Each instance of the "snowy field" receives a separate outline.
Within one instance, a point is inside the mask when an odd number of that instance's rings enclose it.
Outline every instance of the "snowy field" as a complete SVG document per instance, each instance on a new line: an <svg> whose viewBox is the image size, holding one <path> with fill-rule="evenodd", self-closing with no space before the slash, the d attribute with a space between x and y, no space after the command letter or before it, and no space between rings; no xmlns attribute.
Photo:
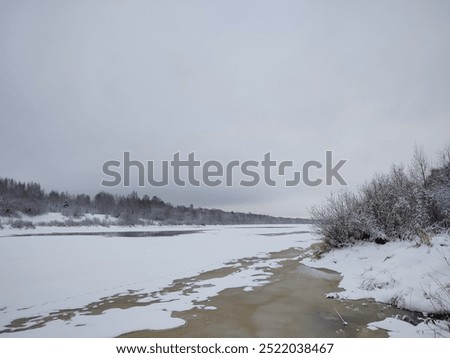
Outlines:
<svg viewBox="0 0 450 358"><path fill-rule="evenodd" d="M57 228L41 227L26 230L8 229L0 230L0 333L0 337L108 337L135 330L146 329L165 329L177 327L186 324L183 320L171 317L172 311L189 309L197 302L207 299L226 288L235 287L251 290L253 286L266 283L270 273L265 272L264 268L278 265L277 260L268 260L268 254L293 247L308 248L314 239L308 234L297 233L308 229L307 225L282 225L284 226L187 227L107 228ZM189 290L159 293L170 285L174 280L221 268L226 265L236 269L232 275L202 281ZM136 303L143 305L122 309L113 307L95 315L90 312L106 302L137 293L147 294ZM157 231L161 233L179 231L184 233L175 236L121 237L119 231ZM86 235L90 231L113 232L119 236L97 235ZM60 313L64 310L75 310L67 319L61 319ZM249 264L243 265L237 261L242 258L254 258ZM38 328L18 331L18 329L29 328L38 324ZM63 232L80 233L66 237ZM59 231L60 235L45 235ZM12 236L25 234L31 236ZM203 309L215 309L207 306ZM16 321L23 318L31 319Z"/></svg>

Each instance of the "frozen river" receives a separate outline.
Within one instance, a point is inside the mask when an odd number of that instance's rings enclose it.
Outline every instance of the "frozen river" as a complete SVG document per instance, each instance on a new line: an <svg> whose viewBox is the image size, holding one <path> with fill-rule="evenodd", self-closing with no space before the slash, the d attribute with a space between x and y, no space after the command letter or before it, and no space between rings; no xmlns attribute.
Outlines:
<svg viewBox="0 0 450 358"><path fill-rule="evenodd" d="M136 330L148 329L157 330L177 327L186 324L182 319L172 317L172 312L191 308L195 303L216 295L226 288L241 288L248 291L254 287L266 284L272 273L266 269L280 265L281 259L270 258L268 254L292 248L308 248L314 240L312 235L303 233L309 229L307 225L264 226L162 227L100 229L60 229L40 228L35 230L9 231L3 230L0 235L0 336L59 337L108 337ZM232 268L232 274L206 279L187 290L168 289L178 280L225 267ZM124 298L133 295L133 304L123 305ZM208 310L215 307L203 307Z"/></svg>

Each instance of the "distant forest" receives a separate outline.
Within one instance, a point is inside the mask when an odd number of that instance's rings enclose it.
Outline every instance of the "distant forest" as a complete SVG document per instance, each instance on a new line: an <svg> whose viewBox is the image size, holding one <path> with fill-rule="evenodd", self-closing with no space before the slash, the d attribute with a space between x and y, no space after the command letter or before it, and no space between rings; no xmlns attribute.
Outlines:
<svg viewBox="0 0 450 358"><path fill-rule="evenodd" d="M195 224L199 225L220 224L269 224L302 223L309 221L306 219L298 219L275 217L250 213L228 212L217 209L194 208L194 206L174 206L155 196L151 197L147 195L140 197L135 191L126 196L116 195L102 191L98 193L92 198L88 195L82 194L75 195L64 192L53 191L47 192L42 189L40 184L32 182L28 183L19 182L8 178L0 178L0 216L19 219L21 213L30 216L35 216L51 212L61 213L72 220L65 221L65 225L107 225L107 221L96 219L85 219L81 221L75 219L81 219L87 214L102 214L117 219L115 223L119 225L136 225L153 223L170 224ZM21 225L28 227L22 221Z"/></svg>

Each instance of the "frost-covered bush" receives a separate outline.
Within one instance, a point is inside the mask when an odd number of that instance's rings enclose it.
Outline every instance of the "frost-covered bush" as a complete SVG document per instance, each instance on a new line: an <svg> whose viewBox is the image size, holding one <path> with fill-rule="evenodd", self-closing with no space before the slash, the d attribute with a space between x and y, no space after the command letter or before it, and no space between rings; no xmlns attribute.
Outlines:
<svg viewBox="0 0 450 358"><path fill-rule="evenodd" d="M119 216L118 224L122 226L134 226L139 225L142 223L140 219L135 215L130 214L128 213L124 213L124 214Z"/></svg>
<svg viewBox="0 0 450 358"><path fill-rule="evenodd" d="M443 228L450 228L450 147L446 150L441 153L440 164L441 164L440 168L433 169L425 182L425 186L430 194L432 200L431 205L430 214L436 226Z"/></svg>
<svg viewBox="0 0 450 358"><path fill-rule="evenodd" d="M361 204L363 208L363 216L369 219L379 233L385 238L394 238L409 239L414 236L418 227L423 228L428 227L431 223L429 211L430 199L424 187L418 182L410 178L406 173L403 167L394 166L388 175L379 175L361 188Z"/></svg>
<svg viewBox="0 0 450 358"><path fill-rule="evenodd" d="M354 194L349 192L342 192L338 194L330 196L322 207L313 207L311 211L312 218L315 222L315 232L321 236L328 247L338 247L347 246L352 244L359 240L366 240L371 238L371 224L364 215L364 208L362 207L360 198Z"/></svg>
<svg viewBox="0 0 450 358"><path fill-rule="evenodd" d="M446 185L440 185L435 187L431 192L432 204L431 211L431 215L434 221L438 227L442 228L446 228L450 227L450 184Z"/></svg>
<svg viewBox="0 0 450 358"><path fill-rule="evenodd" d="M11 220L10 225L12 228L23 229L28 229L35 228L34 224L30 221L23 220L19 219L20 220Z"/></svg>
<svg viewBox="0 0 450 358"><path fill-rule="evenodd" d="M69 227L92 226L99 226L108 227L111 225L110 224L107 219L103 220L95 217L91 219L89 218L85 218L81 220L68 219L63 221L60 221L54 220L47 222L39 222L38 225L42 226Z"/></svg>
<svg viewBox="0 0 450 358"><path fill-rule="evenodd" d="M378 175L360 188L357 194L345 192L329 197L323 206L311 208L311 217L315 222L315 230L323 239L324 243L329 247L339 247L352 245L357 241L373 241L380 243L395 239L412 239L416 237L418 232L422 233L426 230L431 231L438 231L450 228L450 150L447 156L443 156L447 160L441 160L439 168L430 170L422 152L416 149L415 155L408 171L402 166L393 166L388 174Z"/></svg>

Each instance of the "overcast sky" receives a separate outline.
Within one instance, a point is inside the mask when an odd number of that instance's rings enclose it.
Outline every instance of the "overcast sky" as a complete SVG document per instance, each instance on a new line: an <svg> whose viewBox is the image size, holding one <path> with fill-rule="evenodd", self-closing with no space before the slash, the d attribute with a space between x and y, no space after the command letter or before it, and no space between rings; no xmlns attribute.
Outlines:
<svg viewBox="0 0 450 358"><path fill-rule="evenodd" d="M41 183L44 188L91 194L101 190L102 164L109 160L121 160L124 151L129 151L133 160L170 160L178 150L184 159L193 150L200 161L218 160L225 164L232 160L262 160L265 152L271 152L274 160L292 160L300 166L307 160L324 161L326 150L332 150L334 158L348 160L340 172L353 190L376 172L386 171L393 163L408 162L416 142L431 156L450 141L450 1L264 1L260 0L158 1L38 1L0 0L0 176ZM306 216L311 205L322 201L329 192L341 190L335 181L333 186L308 187L302 184L292 188L260 186L252 188L230 187L140 188L138 192L159 196L172 203L291 216ZM111 192L131 192L132 188L119 187Z"/></svg>

